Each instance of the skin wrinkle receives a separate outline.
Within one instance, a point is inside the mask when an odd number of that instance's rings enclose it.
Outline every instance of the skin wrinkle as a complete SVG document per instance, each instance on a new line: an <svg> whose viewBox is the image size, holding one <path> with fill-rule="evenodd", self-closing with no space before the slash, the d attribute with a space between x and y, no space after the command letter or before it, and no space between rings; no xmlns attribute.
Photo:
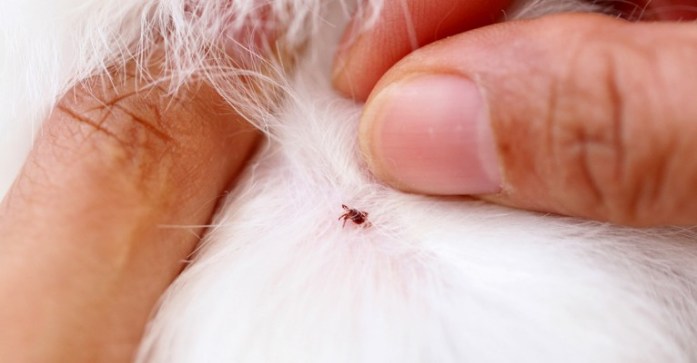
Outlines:
<svg viewBox="0 0 697 363"><path fill-rule="evenodd" d="M666 187L667 181L671 179L670 172L674 170L680 170L680 162L676 166L677 158L668 157L664 162L656 163L653 168L646 169L646 172L653 176L649 179L651 182L647 194L646 202L649 206L666 199L667 195L664 193L669 192ZM661 70L660 62L663 60L659 54L653 53L650 62L659 62L659 67L656 74L648 73L646 77L651 77L652 83L661 82L661 84L653 90L647 90L647 92L652 91L642 100L645 106L649 106L648 119L651 132L656 132L663 127L663 115L660 110L660 106L657 107L654 100L661 98L661 94L656 90L665 89L670 89L671 85L663 83L663 80L671 78L659 74ZM658 137L655 141L656 146L661 150L660 154L667 155L677 155L677 149L679 141L678 133L673 132L667 133L655 133ZM639 211L647 206L638 205Z"/></svg>
<svg viewBox="0 0 697 363"><path fill-rule="evenodd" d="M563 170L564 164L564 160L560 159L561 154L557 150L558 140L558 127L561 110L559 104L559 97L563 88L562 81L563 77L553 77L550 87L549 94L544 110L549 110L545 115L544 128L550 131L546 134L545 143L547 147L546 154L551 156L553 163L550 163L553 168L546 168L542 175L547 175L554 172L554 170ZM566 67L560 73L568 75L572 73L569 69L571 62L559 62L558 66ZM559 193L559 191L564 192L563 186L557 183L550 188L555 195ZM537 176L539 180L545 180L544 176ZM578 48L578 42L573 43L574 48ZM562 211L565 206L558 206ZM556 179L552 179L554 182Z"/></svg>
<svg viewBox="0 0 697 363"><path fill-rule="evenodd" d="M682 97L670 99L662 103L654 101L661 98L648 97L646 101L652 113L648 117L652 124L654 132L659 136L663 150L662 154L666 156L661 168L662 172L655 176L659 179L656 189L652 194L656 194L653 200L667 200L666 196L672 194L679 196L677 201L679 210L689 213L695 207L690 207L691 201L689 197L697 187L697 170L694 166L694 140L683 135L695 135L697 129L694 122L697 118L695 112L684 112L692 110L685 105L692 104L695 92L685 92ZM697 59L697 52L695 47L683 47L684 40L676 38L670 47L666 46L664 52L653 52L651 61L658 66L650 75L656 85L654 94L659 96L663 93L672 91L676 83L697 76L697 72L689 68L677 68L669 61L674 57L689 59ZM659 132L665 130L666 119L681 126L672 132Z"/></svg>
<svg viewBox="0 0 697 363"><path fill-rule="evenodd" d="M51 341L56 344L26 354L58 356L78 351L77 345L95 348L75 356L65 357L65 361L99 361L99 357L126 357L133 353L150 310L162 290L181 270L205 227L197 227L194 232L160 228L161 225L205 225L224 191L253 153L259 134L227 106L218 94L207 85L198 84L182 87L177 95L169 99L161 83L151 82L149 88L140 87L133 77L110 77L119 82L104 82L104 76L96 76L73 89L61 99L45 124L21 175L0 208L3 214L0 222L7 238L23 243L2 244L2 264L22 275L38 261L51 261L30 273L46 277L31 288L45 289L42 294L52 300L38 304L32 313L18 304L9 304L7 312L18 322L28 319L29 313L53 326L60 325L77 333L72 338L57 331L24 329L8 339ZM21 298L38 292L11 283L12 278L0 280L0 290ZM55 229L48 236L40 227L23 236L12 234L32 220L40 220ZM84 332L97 331L99 327L108 329L102 335L89 335ZM39 247L42 241L57 241ZM20 262L16 256L30 256ZM82 277L73 281L70 275ZM50 213L58 208L62 213Z"/></svg>
<svg viewBox="0 0 697 363"><path fill-rule="evenodd" d="M616 170L622 169L620 162L623 151L616 148L617 144L613 132L616 128L616 123L624 121L613 118L621 113L620 109L625 105L612 103L613 95L617 93L617 80L612 72L616 68L612 65L614 61L610 53L605 57L594 56L606 60L598 62L602 65L598 72L599 80L604 86L600 94L593 92L592 87L586 92L586 96L597 101L590 101L591 105L599 100L609 106L611 111L602 115L609 115L609 120L603 118L599 119L586 121L576 118L575 122L580 129L581 136L579 140L582 153L582 161L578 164L582 169L582 173L585 177L589 187L596 198L595 205L602 210L612 209L613 199L612 191L603 186L614 181L606 173L602 173L608 163L612 165L609 169ZM572 76L573 84L583 84L579 77L575 80ZM585 56L577 58L582 62L593 57ZM593 130L589 130L588 126L595 126ZM593 77L580 72L582 76ZM609 150L609 154L603 152ZM595 156L589 157L589 153Z"/></svg>
<svg viewBox="0 0 697 363"><path fill-rule="evenodd" d="M638 130L651 130L651 119L665 113L650 112L652 103L650 97L645 97L645 93L634 93L632 97L625 97L631 93L626 91L639 84L631 74L643 74L647 78L657 81L651 66L656 60L650 47L645 44L618 43L611 40L597 52L605 55L605 75L607 92L610 100L611 118L607 124L614 124L614 130L608 130L616 139L625 139L627 125L631 125L634 133L641 132ZM655 133L644 132L633 139L628 146L625 142L616 143L613 154L617 160L616 168L620 173L616 172L613 180L606 180L609 190L616 190L618 199L610 205L615 207L609 212L615 215L611 218L629 220L639 220L644 218L641 211L650 210L661 210L660 200L654 199L650 180L645 180L645 175L660 170L671 157L661 145L664 132ZM627 50L624 54L632 54L629 58L634 59L635 69L648 69L643 72L636 72L629 74L618 65L623 61L618 59L613 49L620 46ZM664 184L653 185L653 189L664 189ZM640 114L636 113L637 108L644 111ZM649 138L644 141L637 141L639 138ZM628 173L620 172L627 169ZM628 149L631 153L627 154Z"/></svg>
<svg viewBox="0 0 697 363"><path fill-rule="evenodd" d="M631 153L631 146L627 149L627 145L623 141L624 130L630 122L629 118L630 113L627 109L630 107L628 98L626 99L623 87L624 83L620 81L620 69L617 57L608 54L606 63L608 80L607 83L608 97L612 105L609 123L611 127L609 131L611 136L610 145L612 152L612 160L614 163L614 180L608 180L607 183L613 183L621 185L627 178L623 171L627 169L627 151ZM640 186L635 189L638 194L629 197L628 202L622 203L627 206L620 206L619 214L626 216L621 218L627 218L631 220L636 220L638 211L639 195L643 195L643 189L645 189L645 183L636 183Z"/></svg>
<svg viewBox="0 0 697 363"><path fill-rule="evenodd" d="M629 146L624 142L616 146L616 152L618 159L618 168L620 172L616 174L615 180L619 181L618 185L623 186L622 199L616 212L620 216L629 220L636 220L640 218L639 214L644 208L653 209L656 204L647 192L649 187L647 182L640 176L634 176L629 172L643 169L643 173L649 172L664 163L661 161L655 162L644 167L640 166L653 159L646 155L635 155L630 152L634 150L641 150L634 140ZM607 58L606 63L608 67L608 88L613 107L612 120L615 124L616 138L620 138L625 135L627 126L640 124L642 129L651 126L650 118L643 115L633 115L635 107L645 107L651 103L644 102L643 93L636 94L633 98L626 97L631 78L620 66L622 60L618 59L609 48L617 45L611 42L604 50ZM647 53L645 47L638 47L632 44L625 44L628 53L635 55L636 59L644 60L651 53ZM650 142L658 152L659 146L658 139L653 138ZM649 72L646 77L651 77ZM623 191L629 190L628 194Z"/></svg>
<svg viewBox="0 0 697 363"><path fill-rule="evenodd" d="M68 115L70 119L76 122L84 124L90 126L93 130L93 132L100 132L122 143L125 143L125 141L120 139L113 133L101 126L109 115L110 114L105 115L103 118L96 122L71 110L71 109L64 105L59 103L56 107L56 110L60 111ZM91 137L91 133L85 137Z"/></svg>
<svg viewBox="0 0 697 363"><path fill-rule="evenodd" d="M93 92L86 94L87 90L94 90L93 86L87 85L75 91L73 96L68 98L72 103L81 104L98 102L97 106L87 108L99 114L99 129L114 137L121 145L126 153L123 159L134 161L140 150L146 150L155 157L152 161L143 160L139 162L142 176L153 173L147 171L148 165L156 165L161 168L162 157L181 148L178 141L172 138L170 134L175 131L169 126L172 122L164 115L181 114L197 115L199 111L193 109L187 104L197 104L193 102L183 102L181 97L177 96L171 99L160 98L158 91L163 92L164 88L160 84L154 83L152 89L120 91L118 92L110 91L103 96ZM115 119L125 120L108 127L104 126L105 122ZM123 83L135 83L136 79L126 78ZM87 117L80 117L73 112L73 116L83 119ZM126 86L127 90L134 86ZM138 112L130 111L137 108Z"/></svg>
<svg viewBox="0 0 697 363"><path fill-rule="evenodd" d="M563 166L577 167L582 179L581 190L588 190L595 199L591 201L582 201L579 211L572 211L572 214L583 213L593 216L606 215L626 215L631 213L631 198L624 197L623 179L618 179L618 170L624 169L624 144L617 141L621 138L618 134L626 121L626 101L618 98L620 84L617 77L614 53L603 48L579 46L572 54L573 66L569 68L570 73L563 79L566 86L561 94L571 95L565 99L565 107L570 109L560 114L570 114L573 119L568 120L577 133L572 145L576 144L580 151L579 160L563 160ZM601 109L610 111L597 114L591 112L593 105L602 105ZM584 114L584 105L587 110L585 119L578 116ZM586 37L593 37L595 33L591 32Z"/></svg>
<svg viewBox="0 0 697 363"><path fill-rule="evenodd" d="M537 198L530 198L517 187L525 184L529 191L535 189L532 195L540 193L556 193L563 188L554 183L557 179L545 177L550 174L558 172L560 163L558 159L558 154L554 152L555 140L558 135L553 130L557 120L559 93L554 91L561 86L558 82L552 82L546 87L541 87L537 84L532 84L517 82L499 82L488 77L483 79L484 83L500 84L504 86L491 87L492 93L488 104L506 104L512 112L503 112L497 107L492 107L496 112L492 114L492 125L497 136L500 158L503 170L507 171L504 175L504 187L502 195L520 195L532 209L540 209ZM521 72L528 74L531 79L544 79L548 68L541 64L520 64L526 69ZM518 54L522 57L538 58L547 51L543 48L525 48L521 49L511 49L509 54ZM508 72L515 73L518 65L511 67L506 63L499 65L493 65L491 69L501 69L501 73L495 75L494 79L516 80ZM535 99L539 102L529 102L529 97L519 97L519 89L527 89L527 94L543 95ZM519 115L541 114L539 125ZM541 163L536 161L540 159L540 155L551 155L555 157ZM539 137L541 142L522 143L517 140L531 140ZM484 196L484 199L499 200L499 195ZM519 34L520 38L536 37L536 34ZM556 66L568 67L569 62L559 62ZM536 155L533 157L521 158L517 155ZM503 33L508 24L502 24L501 33ZM525 122L531 127L519 127ZM551 131L540 134L544 130ZM507 145L503 149L500 145ZM575 38L568 40L572 42Z"/></svg>
<svg viewBox="0 0 697 363"><path fill-rule="evenodd" d="M90 97L99 104L85 111L93 111L100 107L106 107L116 104L120 104L123 100L131 98L135 102L140 102L139 97L154 101L158 98L162 101L167 100L166 104L161 102L145 102L145 105L160 110L154 105L163 104L163 110L168 110L173 103L192 114L197 112L190 107L195 104L183 97L179 93L165 87L171 75L154 77L155 74L160 74L164 71L161 66L150 66L151 70L138 70L134 65L128 64L122 74L117 74L115 69L110 69L108 74L95 76L90 80L82 82L81 87L84 87L85 95ZM166 128L168 123L162 123L163 119L159 116L150 121L156 121L157 128ZM189 89L192 84L183 85L188 94L196 94L197 89ZM105 102L98 95L111 95L113 92L112 98ZM116 94L117 85L127 85L128 90L120 90ZM162 55L154 56L150 62L162 61ZM139 83L148 76L148 81L143 86ZM199 81L192 76L191 82ZM99 85L98 91L94 89ZM115 83L116 78L119 82Z"/></svg>
<svg viewBox="0 0 697 363"><path fill-rule="evenodd" d="M608 102L612 105L618 105L608 114L610 118L606 128L605 123L576 121L580 133L574 142L581 145L584 154L581 158L581 162L559 161L561 168L565 165L577 165L585 168L580 175L585 175L586 182L593 195L597 195L600 191L599 186L602 182L609 194L607 202L616 218L621 215L634 221L638 219L634 212L639 208L635 205L641 200L646 198L645 183L639 182L639 178L630 180L623 176L622 171L627 168L625 159L626 139L625 123L629 117L628 101L616 99L621 92L620 87L626 83L624 79L611 78L623 76L624 71L617 66L617 60L613 59L601 61L601 78L606 81L605 92L597 93L592 86L588 85L590 92L580 91L587 94L580 99L597 99L602 102ZM555 94L579 94L579 90L572 90L562 91L551 85L550 110L563 109L567 106L555 106ZM593 60L598 53L594 51L586 51L594 56L572 56L579 64L573 67L587 67L588 59ZM568 84L584 85L590 77L581 75L573 75L579 72L572 71L571 81L564 81ZM565 114L578 114L584 110L575 111L571 109L554 112L557 116L550 116L554 119L559 118ZM633 186L637 190L634 195L625 195L622 185ZM613 173L605 175L603 168L614 163ZM598 152L593 150L604 152L592 158L601 158L594 161L588 156ZM597 216L603 214L593 210L587 210ZM595 131L588 127L601 127ZM606 150L610 151L609 155L604 155ZM641 203L650 206L652 203ZM607 92L607 97L601 96ZM614 54L607 52L607 56ZM556 151L552 155L559 155Z"/></svg>
<svg viewBox="0 0 697 363"><path fill-rule="evenodd" d="M671 136L664 120L669 120L687 135L693 127L681 105L691 102L687 94L665 104L657 104L652 100L672 91L671 86L696 73L690 69L680 72L671 60L692 58L694 49L683 45L695 35L689 24L633 23L600 15L553 15L543 19L510 23L471 31L465 35L448 38L425 47L407 57L385 75L377 86L375 93L415 74L445 74L451 72L478 81L489 106L504 176L503 194L485 195L482 199L526 209L567 214L631 225L664 224L670 216L689 216L692 209L683 199L691 199L690 184L696 178L691 174L681 178L671 177L672 165L657 165L684 154L689 163L690 142L683 137L670 145L678 154L669 152L665 144ZM655 51L656 40L675 35L671 54ZM496 43L511 31L516 27L516 43L505 47ZM585 21L583 31L566 32L563 38L558 34ZM560 41L564 43L560 52L550 52L546 46ZM369 125L361 125L362 145L376 148L364 139ZM675 197L656 201L651 195L665 195L669 189ZM517 80L520 74L540 81L524 83ZM556 132L549 127L550 117L560 123ZM561 155L551 149L550 143L560 143ZM653 169L666 176L649 176ZM520 62L513 59L532 59L536 62ZM604 200L594 205L594 195ZM554 101L555 94L568 95ZM650 185L658 178L663 185ZM484 65L478 59L492 59ZM540 95L532 100L530 94Z"/></svg>
<svg viewBox="0 0 697 363"><path fill-rule="evenodd" d="M156 100L141 101L139 97L150 98L149 89L145 95L134 89L126 92L116 91L116 88L104 89L97 93L93 91L93 87L88 84L79 86L71 91L72 96L66 97L58 104L58 108L69 113L75 120L82 121L113 137L127 146L131 140L116 137L117 132L108 129L104 126L107 121L121 118L113 111L118 110L132 122L143 127L146 131L167 143L177 142L169 134L166 128L167 123L164 119ZM141 116L130 109L134 106L138 106L142 109L149 109L152 113L149 117ZM132 88L129 84L136 81L132 79L125 79L121 87ZM97 113L97 117L90 117L90 113ZM75 111L79 108L85 109L85 111ZM183 102L175 101L177 106ZM99 121L93 121L98 117ZM93 106L89 105L97 103Z"/></svg>
<svg viewBox="0 0 697 363"><path fill-rule="evenodd" d="M76 121L94 130L83 136L84 140L78 142L86 142L90 144L89 148L96 148L99 159L129 175L136 176L139 182L131 185L152 185L152 182L165 177L166 168L162 168L164 161L162 157L176 151L172 144L160 139L157 133L152 133L151 128L143 127L141 123L148 123L137 117L129 117L129 114L123 112L113 113L115 107L106 108L98 115L100 124L90 120L89 116L80 115L75 109L79 109L81 103L89 101L79 100L75 106L67 106L61 102L62 107L57 109L72 109L66 114L70 117L60 117L65 121ZM99 137L104 134L107 138ZM119 102L127 102L126 99Z"/></svg>
<svg viewBox="0 0 697 363"><path fill-rule="evenodd" d="M579 148L577 160L565 160L578 166L578 170L586 187L585 189L589 191L593 198L593 204L598 208L604 208L608 203L605 194L600 186L601 183L596 176L596 174L592 172L594 163L590 160L589 151L595 145L588 136L583 128L582 128L577 131L574 144ZM584 193L582 194L586 195L589 193Z"/></svg>
<svg viewBox="0 0 697 363"><path fill-rule="evenodd" d="M615 167L615 180L622 180L624 176L623 170L626 163L625 154L624 129L628 121L626 115L624 97L619 85L621 84L617 78L619 70L618 66L615 61L609 60L607 65L610 67L609 72L611 79L608 83L609 97L610 103L617 106L612 108L612 118L613 122L612 133L612 139L614 154L616 158Z"/></svg>
<svg viewBox="0 0 697 363"><path fill-rule="evenodd" d="M165 142L176 142L173 138L164 132L153 126L148 123L145 119L130 111L123 106L117 103L111 103L106 106L111 107L122 111L134 122L145 128L151 133L161 139ZM166 122L162 122L164 118L158 107L149 104L148 107L154 115L153 120L159 120L158 124L163 124Z"/></svg>
<svg viewBox="0 0 697 363"><path fill-rule="evenodd" d="M659 83L667 77L657 77L657 70L654 65L660 64L660 59L667 56L663 52L657 54L650 40L639 40L635 42L618 41L613 37L601 42L595 42L599 47L588 52L601 56L601 78L605 82L599 97L610 101L606 107L609 120L602 124L608 126L607 130L601 134L612 136L613 142L611 155L594 163L600 166L610 160L615 163L615 172L613 177L606 176L601 181L612 198L609 202L608 218L628 224L634 221L649 220L658 213L679 213L680 208L681 189L665 184L666 164L676 158L676 154L668 150L664 145L671 144L665 140L673 137L674 132L665 129L664 123L654 125L651 120L669 120L671 124L678 126L683 125L679 118L663 105L656 105L646 92L656 93L650 90L666 89L665 83ZM666 199L656 199L656 195L664 195L665 188L670 188L676 197ZM650 84L655 86L644 92L632 92L643 84ZM625 63L627 59L631 59L632 68L618 66ZM643 79L636 79L635 74L642 75ZM620 54L626 55L621 59L616 57ZM622 54L617 49L627 49ZM653 177L646 178L647 174L653 174ZM627 173L618 172L626 169ZM614 128L608 129L611 124Z"/></svg>

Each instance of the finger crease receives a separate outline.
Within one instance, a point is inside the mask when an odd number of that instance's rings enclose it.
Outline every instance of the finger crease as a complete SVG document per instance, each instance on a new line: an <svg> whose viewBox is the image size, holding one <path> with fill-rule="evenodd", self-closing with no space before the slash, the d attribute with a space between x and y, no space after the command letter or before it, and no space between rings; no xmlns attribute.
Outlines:
<svg viewBox="0 0 697 363"><path fill-rule="evenodd" d="M118 109L124 113L132 119L136 123L147 129L150 132L161 139L167 142L171 142L173 140L171 136L160 130L152 125L145 119L137 115L133 112L122 106L115 103L110 106ZM161 115L157 107L152 107L156 117L160 117Z"/></svg>
<svg viewBox="0 0 697 363"><path fill-rule="evenodd" d="M69 108L59 104L55 107L59 110L70 116L73 120L91 127L91 129L101 132L106 135L113 138L120 142L124 142L118 138L116 134L110 131L102 126L109 114L105 115L99 122L94 122L94 121L75 112Z"/></svg>

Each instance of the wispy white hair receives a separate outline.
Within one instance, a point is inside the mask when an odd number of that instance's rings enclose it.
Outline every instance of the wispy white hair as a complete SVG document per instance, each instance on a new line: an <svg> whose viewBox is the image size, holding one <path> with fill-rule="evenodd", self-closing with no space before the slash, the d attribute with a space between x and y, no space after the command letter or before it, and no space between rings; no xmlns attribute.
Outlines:
<svg viewBox="0 0 697 363"><path fill-rule="evenodd" d="M0 2L0 81L4 84L0 89L0 169L8 177L0 178L0 195L6 191L22 160L17 154L23 155L27 152L34 134L58 98L76 83L94 75L104 75L108 68L123 68L129 63L134 64L145 89L151 82L164 82L173 93L193 78L203 78L216 87L224 98L261 129L269 131L262 122L268 114L270 104L274 104L286 85L284 60L290 62L316 33L325 26L324 10L329 3L339 3L345 12L358 11L367 14L366 22L373 20L381 5L381 0L367 0L356 6L337 0L64 0L57 1L27 0L5 0ZM148 59L159 55L166 59L164 72L155 76L148 72Z"/></svg>

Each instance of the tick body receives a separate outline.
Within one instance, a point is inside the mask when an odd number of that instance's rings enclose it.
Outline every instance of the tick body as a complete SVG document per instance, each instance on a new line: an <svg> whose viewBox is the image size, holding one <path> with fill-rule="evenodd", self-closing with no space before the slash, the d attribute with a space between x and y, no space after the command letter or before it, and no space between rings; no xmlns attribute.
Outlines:
<svg viewBox="0 0 697 363"><path fill-rule="evenodd" d="M349 219L350 220L357 225L365 224L365 226L370 226L369 222L367 223L367 219L368 213L366 212L351 208L347 206L342 204L342 208L344 209L345 213L340 216L338 220L343 220L342 228L346 223Z"/></svg>

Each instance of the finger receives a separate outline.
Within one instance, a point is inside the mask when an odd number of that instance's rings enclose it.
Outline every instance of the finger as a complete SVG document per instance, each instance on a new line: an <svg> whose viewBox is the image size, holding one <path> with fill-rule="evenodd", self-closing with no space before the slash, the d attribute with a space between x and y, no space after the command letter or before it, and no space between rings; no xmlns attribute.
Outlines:
<svg viewBox="0 0 697 363"><path fill-rule="evenodd" d="M130 361L148 316L158 298L181 269L184 261L192 251L226 188L243 167L259 137L257 132L232 111L212 88L202 83L189 84L173 96L157 84L143 89L143 80L136 80L134 68L126 73L89 80L69 91L60 101L43 127L23 171L0 207L0 295L13 297L4 301L0 321L12 329L0 329L0 361L69 361L73 362Z"/></svg>
<svg viewBox="0 0 697 363"><path fill-rule="evenodd" d="M503 10L512 0L473 0L467 1L435 0L399 0L386 1L375 26L361 33L361 19L354 19L346 33L335 61L333 80L335 87L343 93L360 100L365 100L375 84L384 73L399 60L417 48L442 38L491 23L501 17Z"/></svg>
<svg viewBox="0 0 697 363"><path fill-rule="evenodd" d="M412 54L388 72L369 99L361 124L361 144L374 173L400 188L420 193L453 195L464 194L486 195L487 199L517 207L634 225L692 224L697 223L697 111L694 96L697 92L697 29L693 24L667 23L632 23L596 15L563 15L531 21L498 25L443 40Z"/></svg>
<svg viewBox="0 0 697 363"><path fill-rule="evenodd" d="M630 18L634 16L642 18L669 21L680 21L697 19L697 2L694 0L638 0L635 5L627 3L628 7L625 11L629 13Z"/></svg>

